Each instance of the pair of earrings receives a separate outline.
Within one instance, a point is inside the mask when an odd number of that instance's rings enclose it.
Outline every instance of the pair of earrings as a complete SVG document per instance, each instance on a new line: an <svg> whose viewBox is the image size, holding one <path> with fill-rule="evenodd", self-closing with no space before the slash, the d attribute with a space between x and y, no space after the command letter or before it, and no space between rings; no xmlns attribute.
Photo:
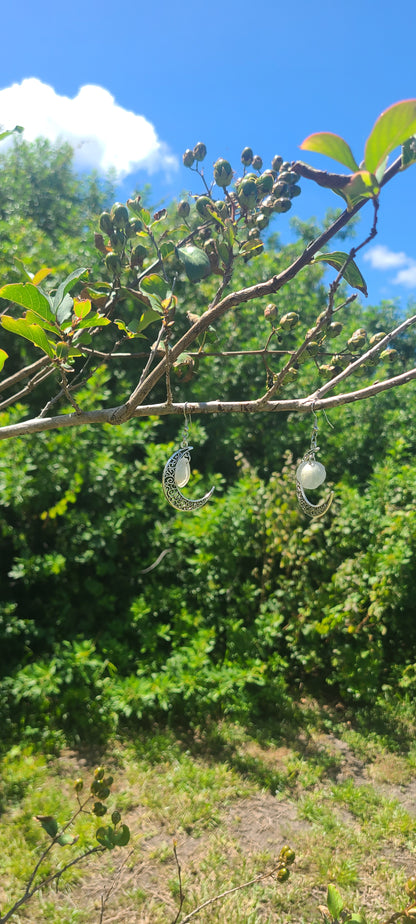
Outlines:
<svg viewBox="0 0 416 924"><path fill-rule="evenodd" d="M169 459L164 468L162 482L164 494L169 504L179 511L193 511L205 506L214 491L214 487L200 499L194 500L189 499L183 495L180 489L187 485L190 477L190 452L193 447L188 444L189 423L185 411L185 422L184 433L180 448ZM310 449L306 453L296 471L296 490L299 506L306 515L312 518L322 517L330 508L333 498L333 491L329 494L326 500L317 505L311 504L306 495L305 490L314 489L322 485L327 477L325 467L314 458L319 450L317 443L317 436L318 430L316 414L314 412L314 424L312 432Z"/></svg>

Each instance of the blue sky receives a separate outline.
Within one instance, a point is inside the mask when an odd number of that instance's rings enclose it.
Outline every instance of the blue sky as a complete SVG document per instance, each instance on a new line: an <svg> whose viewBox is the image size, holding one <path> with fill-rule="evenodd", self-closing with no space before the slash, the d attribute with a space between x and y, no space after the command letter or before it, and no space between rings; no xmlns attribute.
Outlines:
<svg viewBox="0 0 416 924"><path fill-rule="evenodd" d="M191 187L194 177L181 164L182 151L202 139L208 147L207 171L218 156L226 156L238 171L241 149L249 144L267 165L277 152L290 161L299 157L312 165L338 170L334 163L300 150L299 145L309 133L324 130L343 134L360 162L366 137L379 114L393 102L416 96L415 38L416 14L409 0L395 7L383 0L378 3L352 0L348 5L321 0L320 4L298 0L297 4L255 3L247 5L231 0L213 4L156 0L116 3L105 0L75 0L69 5L21 0L2 9L2 48L0 72L0 124L23 123L28 139L38 133L69 138L76 148L79 165L104 169L112 163L119 172L121 197L126 198L136 186L151 181L155 205ZM382 194L378 237L360 264L369 285L369 302L376 303L382 298L398 298L404 306L416 293L416 165L398 177ZM339 198L303 180L301 196L295 200L295 212L303 219L323 216L327 208L338 208ZM289 214L275 221L284 241L290 238ZM363 232L371 225L371 207L363 209L361 224Z"/></svg>

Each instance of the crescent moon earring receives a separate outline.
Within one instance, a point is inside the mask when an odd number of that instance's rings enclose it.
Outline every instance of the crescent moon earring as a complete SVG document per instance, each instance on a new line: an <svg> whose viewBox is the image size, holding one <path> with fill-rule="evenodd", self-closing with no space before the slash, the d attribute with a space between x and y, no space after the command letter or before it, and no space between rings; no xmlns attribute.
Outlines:
<svg viewBox="0 0 416 924"><path fill-rule="evenodd" d="M184 496L180 489L187 485L190 477L190 453L193 447L188 445L188 439L189 425L185 409L185 422L184 433L180 448L169 459L164 468L162 480L163 490L168 503L176 509L182 511L194 511L204 506L208 501L214 491L214 487L200 499L192 500Z"/></svg>
<svg viewBox="0 0 416 924"><path fill-rule="evenodd" d="M310 448L303 458L296 472L296 490L299 506L306 515L312 518L317 518L321 517L329 510L334 496L333 492L330 492L326 500L316 505L310 503L305 493L305 489L314 489L320 486L325 482L326 476L326 471L324 466L316 460L315 456L319 449L317 445L317 438L318 428L316 415L313 411L314 415L314 424L312 432Z"/></svg>

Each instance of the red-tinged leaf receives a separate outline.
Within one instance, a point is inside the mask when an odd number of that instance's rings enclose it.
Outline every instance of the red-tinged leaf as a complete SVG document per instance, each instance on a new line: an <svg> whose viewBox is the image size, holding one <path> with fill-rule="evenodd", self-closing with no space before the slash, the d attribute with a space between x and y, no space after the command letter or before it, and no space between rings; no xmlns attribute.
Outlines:
<svg viewBox="0 0 416 924"><path fill-rule="evenodd" d="M30 341L35 345L41 348L46 354L52 358L56 355L52 344L48 339L43 329L38 324L29 324L24 318L17 319L4 315L1 319L1 323L4 328Z"/></svg>
<svg viewBox="0 0 416 924"><path fill-rule="evenodd" d="M379 116L367 140L365 148L365 165L370 173L374 173L382 162L395 148L408 140L416 131L416 99L408 99L392 105Z"/></svg>
<svg viewBox="0 0 416 924"><path fill-rule="evenodd" d="M359 166L356 162L349 146L343 138L335 134L329 132L313 133L305 139L299 147L303 150L307 150L322 154L331 158L355 171L359 170Z"/></svg>
<svg viewBox="0 0 416 924"><path fill-rule="evenodd" d="M32 310L47 320L54 321L54 316L51 310L50 299L32 283L19 283L17 284L10 284L3 286L0 290L0 297L8 300L22 307Z"/></svg>
<svg viewBox="0 0 416 924"><path fill-rule="evenodd" d="M85 318L91 310L91 301L88 299L74 299L73 308L74 315L78 318L81 319Z"/></svg>

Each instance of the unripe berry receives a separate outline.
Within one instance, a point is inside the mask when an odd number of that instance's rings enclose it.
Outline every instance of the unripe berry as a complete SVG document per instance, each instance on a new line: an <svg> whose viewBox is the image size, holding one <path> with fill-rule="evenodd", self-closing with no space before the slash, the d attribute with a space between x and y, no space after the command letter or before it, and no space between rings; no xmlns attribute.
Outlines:
<svg viewBox="0 0 416 924"><path fill-rule="evenodd" d="M189 215L190 211L190 205L188 201L187 200L183 200L181 201L180 201L177 208L177 212L180 217L185 218Z"/></svg>
<svg viewBox="0 0 416 924"><path fill-rule="evenodd" d="M214 177L216 184L220 187L224 188L229 185L232 180L233 175L233 171L231 166L229 162L223 158L219 158L214 165Z"/></svg>
<svg viewBox="0 0 416 924"><path fill-rule="evenodd" d="M195 159L193 151L189 149L188 149L184 152L183 157L183 163L185 167L192 167L193 164Z"/></svg>
<svg viewBox="0 0 416 924"><path fill-rule="evenodd" d="M241 161L244 165L245 166L250 166L252 162L253 158L253 152L251 148L249 147L245 147L242 152L241 157Z"/></svg>
<svg viewBox="0 0 416 924"><path fill-rule="evenodd" d="M205 143L199 142L193 147L193 154L195 159L199 162L203 161L207 153L207 149Z"/></svg>
<svg viewBox="0 0 416 924"><path fill-rule="evenodd" d="M282 316L280 323L281 328L288 331L292 329L296 326L299 321L299 315L295 312L290 312Z"/></svg>
<svg viewBox="0 0 416 924"><path fill-rule="evenodd" d="M279 171L282 165L283 161L282 157L278 155L273 156L272 165L272 169L277 172Z"/></svg>
<svg viewBox="0 0 416 924"><path fill-rule="evenodd" d="M259 155L255 155L252 160L252 166L254 170L258 170L258 171L262 169L263 163L262 159Z"/></svg>
<svg viewBox="0 0 416 924"><path fill-rule="evenodd" d="M129 218L128 213L128 209L124 204L120 203L115 203L112 209L111 215L113 224L116 229L124 229L128 223Z"/></svg>

